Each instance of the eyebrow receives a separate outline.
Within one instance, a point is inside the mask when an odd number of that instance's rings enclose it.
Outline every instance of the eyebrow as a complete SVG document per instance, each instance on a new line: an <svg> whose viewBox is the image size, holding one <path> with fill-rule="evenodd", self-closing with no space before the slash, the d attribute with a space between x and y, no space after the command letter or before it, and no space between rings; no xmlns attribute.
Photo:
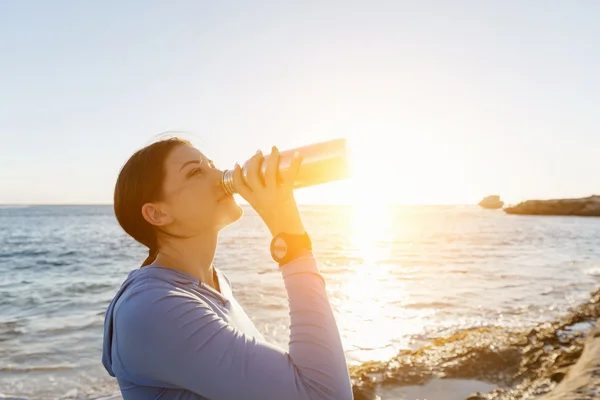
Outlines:
<svg viewBox="0 0 600 400"><path fill-rule="evenodd" d="M201 164L202 162L202 160L192 160L184 163L180 169L180 171L189 164L193 164L193 163L197 164ZM205 161L208 161L209 165L212 164L214 164L213 160L208 159Z"/></svg>

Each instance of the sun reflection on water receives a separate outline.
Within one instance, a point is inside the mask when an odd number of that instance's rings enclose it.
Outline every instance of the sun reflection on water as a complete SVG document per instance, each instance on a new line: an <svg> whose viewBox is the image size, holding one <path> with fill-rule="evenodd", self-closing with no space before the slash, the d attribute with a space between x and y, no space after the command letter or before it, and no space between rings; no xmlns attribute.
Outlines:
<svg viewBox="0 0 600 400"><path fill-rule="evenodd" d="M375 263L378 261L389 259L390 253L389 243L391 239L388 210L386 206L382 204L359 204L354 206L352 218L352 230L350 240L353 246L358 249L358 253L365 264Z"/></svg>
<svg viewBox="0 0 600 400"><path fill-rule="evenodd" d="M422 312L417 316L414 311L410 312L402 308L402 304L410 303L410 296L403 282L399 280L398 267L391 259L391 246L394 239L392 230L390 209L385 204L357 204L350 215L352 229L349 235L353 260L339 285L339 291L336 296L339 300L338 317L344 333L344 345L350 356L349 361L357 363L370 360L386 360L396 355L399 349L410 347L407 335L421 332L423 327Z"/></svg>

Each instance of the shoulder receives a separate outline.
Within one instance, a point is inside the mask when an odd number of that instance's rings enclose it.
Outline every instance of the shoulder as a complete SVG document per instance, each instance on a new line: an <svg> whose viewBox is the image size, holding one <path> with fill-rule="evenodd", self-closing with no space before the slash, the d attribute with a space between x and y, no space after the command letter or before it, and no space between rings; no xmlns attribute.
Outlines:
<svg viewBox="0 0 600 400"><path fill-rule="evenodd" d="M151 277L140 277L126 289L116 303L114 312L117 327L123 329L133 329L138 330L153 327L175 320L188 310L193 309L198 313L203 311L212 312L211 306L199 295L185 285L175 282L171 282Z"/></svg>

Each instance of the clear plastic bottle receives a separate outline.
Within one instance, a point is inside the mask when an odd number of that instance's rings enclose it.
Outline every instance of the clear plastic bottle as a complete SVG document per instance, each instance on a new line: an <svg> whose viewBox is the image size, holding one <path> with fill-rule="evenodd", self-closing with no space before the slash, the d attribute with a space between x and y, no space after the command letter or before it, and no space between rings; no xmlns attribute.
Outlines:
<svg viewBox="0 0 600 400"><path fill-rule="evenodd" d="M296 179L294 183L294 188L299 188L318 185L351 177L351 161L350 150L346 138L340 138L287 150L280 152L279 173L285 173L290 166L294 154L297 150L302 157L302 163ZM223 174L222 183L223 187L228 194L232 195L237 192L234 186L232 170L225 170ZM244 179L247 178L248 170L248 161L246 161L242 168L242 175ZM264 156L264 160L261 166L261 170L264 175L266 169L267 161L271 154Z"/></svg>

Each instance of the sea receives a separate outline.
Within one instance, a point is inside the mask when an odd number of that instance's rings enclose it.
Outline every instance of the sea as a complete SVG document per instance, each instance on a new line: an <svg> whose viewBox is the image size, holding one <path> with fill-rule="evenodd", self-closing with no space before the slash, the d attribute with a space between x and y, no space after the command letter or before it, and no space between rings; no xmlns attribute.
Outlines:
<svg viewBox="0 0 600 400"><path fill-rule="evenodd" d="M438 338L472 327L495 326L516 329L555 319L587 299L590 292L600 286L600 219L576 217L517 216L471 206L301 206L301 212L320 265L342 337L349 366L372 360L386 361L404 349L416 349ZM108 375L101 363L102 332L106 307L130 271L138 268L148 252L122 231L109 204L76 206L0 206L0 399L81 399L120 398L116 380ZM287 349L289 330L288 304L281 276L269 253L270 234L256 213L245 205L243 218L221 232L215 263L232 281L234 295L268 341Z"/></svg>

